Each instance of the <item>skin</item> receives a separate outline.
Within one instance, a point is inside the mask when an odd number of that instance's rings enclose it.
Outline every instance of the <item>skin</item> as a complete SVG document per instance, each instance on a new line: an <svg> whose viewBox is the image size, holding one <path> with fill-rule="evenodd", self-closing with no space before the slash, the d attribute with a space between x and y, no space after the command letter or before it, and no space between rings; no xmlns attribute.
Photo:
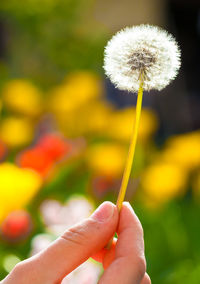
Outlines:
<svg viewBox="0 0 200 284"><path fill-rule="evenodd" d="M66 231L62 236L52 243L49 247L38 254L26 260L19 263L0 284L26 284L30 283L39 284L54 284L61 283L62 279L82 263L86 261L90 256L96 260L102 262L104 268L104 272L98 284L149 284L152 282L146 272L146 264L144 252L143 230L140 222L129 203L124 202L120 214L115 205L110 202L104 202L89 218ZM117 230L118 240L114 240L112 246L109 250L104 248Z"/></svg>

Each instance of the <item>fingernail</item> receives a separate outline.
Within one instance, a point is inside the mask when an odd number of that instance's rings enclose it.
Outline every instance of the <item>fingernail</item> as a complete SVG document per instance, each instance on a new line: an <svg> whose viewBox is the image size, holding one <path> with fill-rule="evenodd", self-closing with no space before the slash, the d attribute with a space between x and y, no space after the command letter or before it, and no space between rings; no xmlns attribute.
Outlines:
<svg viewBox="0 0 200 284"><path fill-rule="evenodd" d="M106 222L111 218L113 217L114 213L114 208L115 208L113 204L110 202L105 202L101 204L92 215L91 217L97 221L100 222Z"/></svg>

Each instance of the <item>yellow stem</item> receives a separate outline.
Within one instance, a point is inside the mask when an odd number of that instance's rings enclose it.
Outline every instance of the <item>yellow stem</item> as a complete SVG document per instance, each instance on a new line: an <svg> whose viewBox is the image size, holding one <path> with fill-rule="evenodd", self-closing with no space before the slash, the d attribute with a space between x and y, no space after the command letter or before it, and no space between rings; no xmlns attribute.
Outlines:
<svg viewBox="0 0 200 284"><path fill-rule="evenodd" d="M143 91L143 84L144 78L143 80L143 75L141 72L140 79L140 83L137 98L136 110L135 125L134 125L132 134L131 139L126 165L124 172L120 189L117 201L117 207L120 212L122 205L122 204L124 200L128 183L131 172L132 165L134 157L137 139L139 127L139 123L141 114L142 103Z"/></svg>
<svg viewBox="0 0 200 284"><path fill-rule="evenodd" d="M122 207L122 206L125 196L128 183L131 172L132 165L134 157L137 139L139 127L142 106L143 90L144 74L145 73L141 72L140 77L140 83L137 98L136 111L135 124L133 128L130 145L126 165L123 176L121 185L120 190L118 195L117 204L118 211L120 211ZM112 245L113 241L112 237L106 246L106 249L110 249Z"/></svg>

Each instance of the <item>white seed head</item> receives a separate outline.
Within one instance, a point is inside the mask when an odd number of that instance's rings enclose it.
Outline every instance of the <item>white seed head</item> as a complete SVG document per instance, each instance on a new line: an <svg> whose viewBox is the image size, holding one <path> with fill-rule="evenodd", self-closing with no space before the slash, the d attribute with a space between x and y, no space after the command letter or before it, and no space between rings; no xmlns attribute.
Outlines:
<svg viewBox="0 0 200 284"><path fill-rule="evenodd" d="M164 30L154 26L146 25L140 25L126 28L120 31L115 35L112 38L108 43L105 49L104 69L106 74L118 89L137 92L139 87L139 78L142 71L144 75L144 82L143 86L144 90L148 90L155 89L160 90L167 86L176 76L180 67L180 50L173 36Z"/></svg>

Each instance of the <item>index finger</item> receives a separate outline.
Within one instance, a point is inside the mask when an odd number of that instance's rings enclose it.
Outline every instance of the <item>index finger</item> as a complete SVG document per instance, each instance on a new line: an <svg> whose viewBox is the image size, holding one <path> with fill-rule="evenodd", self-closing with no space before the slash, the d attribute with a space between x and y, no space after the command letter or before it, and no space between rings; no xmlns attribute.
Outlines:
<svg viewBox="0 0 200 284"><path fill-rule="evenodd" d="M110 202L105 202L98 207L98 208L92 215L90 218L84 220L80 223L70 228L59 238L52 243L49 247L30 258L18 264L4 280L3 283L8 284L14 283L17 284L32 283L36 284L55 283L60 283L63 278L82 263L88 259L91 255L105 246L116 230L118 219L118 214L116 206Z"/></svg>

